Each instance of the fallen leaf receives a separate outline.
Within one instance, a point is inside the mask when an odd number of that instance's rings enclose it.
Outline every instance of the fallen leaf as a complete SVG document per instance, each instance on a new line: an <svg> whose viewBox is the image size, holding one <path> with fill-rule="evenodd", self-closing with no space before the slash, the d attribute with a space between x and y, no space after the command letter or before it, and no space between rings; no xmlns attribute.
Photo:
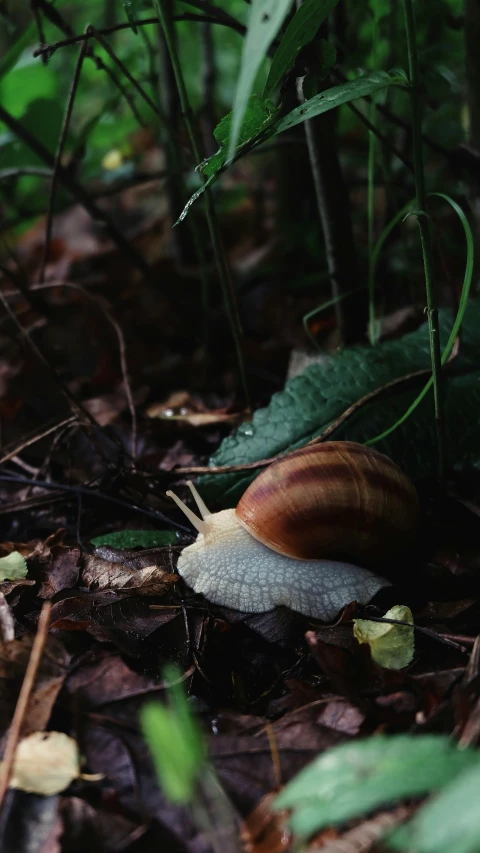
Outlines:
<svg viewBox="0 0 480 853"><path fill-rule="evenodd" d="M113 563L94 556L87 556L82 576L82 582L93 591L101 591L109 589L121 591L129 591L138 595L149 596L161 596L178 581L178 576L155 565L151 565L141 569L131 569L119 563Z"/></svg>
<svg viewBox="0 0 480 853"><path fill-rule="evenodd" d="M50 635L47 641L24 719L21 734L25 736L34 731L42 730L47 726L53 706L67 673L70 656L58 638ZM33 639L28 634L20 639L0 644L0 734L4 734L11 721L30 656Z"/></svg>
<svg viewBox="0 0 480 853"><path fill-rule="evenodd" d="M22 580L26 578L27 572L27 563L23 556L17 551L12 551L8 556L0 557L0 582L7 580Z"/></svg>
<svg viewBox="0 0 480 853"><path fill-rule="evenodd" d="M80 776L80 757L76 741L62 732L35 732L20 741L16 749L13 771L9 786L26 792L50 796L66 789L72 781Z"/></svg>
<svg viewBox="0 0 480 853"><path fill-rule="evenodd" d="M382 623L357 618L354 622L354 635L359 643L367 643L370 648L373 660L379 665L389 669L401 669L407 666L412 661L414 653L414 628L410 626L404 626L388 623ZM413 622L413 616L410 608L400 605L396 605L387 612L384 618L411 623Z"/></svg>
<svg viewBox="0 0 480 853"><path fill-rule="evenodd" d="M284 853L291 841L291 834L285 822L281 813L276 812L271 809L271 804L274 794L270 793L263 798L245 820L241 830L240 837L244 853Z"/></svg>
<svg viewBox="0 0 480 853"><path fill-rule="evenodd" d="M70 547L58 545L52 548L51 557L51 565L46 568L41 572L40 576L43 581L38 592L39 596L44 599L49 599L62 590L74 587L79 577L81 552L79 547Z"/></svg>

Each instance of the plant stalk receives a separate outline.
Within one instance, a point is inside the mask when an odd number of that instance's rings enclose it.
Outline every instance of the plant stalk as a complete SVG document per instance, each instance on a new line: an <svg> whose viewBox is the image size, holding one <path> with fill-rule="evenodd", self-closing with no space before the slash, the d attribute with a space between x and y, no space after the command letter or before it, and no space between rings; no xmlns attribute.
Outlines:
<svg viewBox="0 0 480 853"><path fill-rule="evenodd" d="M434 272L431 224L427 211L423 159L421 127L421 115L419 99L419 72L416 39L415 23L412 0L403 0L408 57L409 89L411 108L413 155L417 213L417 219L419 227L423 257L429 330L429 337L434 395L435 420L438 454L438 474L441 482L445 477L445 429L441 380L441 357L437 297Z"/></svg>
<svg viewBox="0 0 480 853"><path fill-rule="evenodd" d="M246 374L241 325L229 266L221 238L219 226L211 192L208 188L204 194L206 216L225 305L234 341L238 363L239 372L247 409L251 411L251 404ZM197 138L191 109L170 20L168 13L167 0L154 0L154 7L162 27L174 74L182 111L195 162L199 163L202 159L200 147Z"/></svg>

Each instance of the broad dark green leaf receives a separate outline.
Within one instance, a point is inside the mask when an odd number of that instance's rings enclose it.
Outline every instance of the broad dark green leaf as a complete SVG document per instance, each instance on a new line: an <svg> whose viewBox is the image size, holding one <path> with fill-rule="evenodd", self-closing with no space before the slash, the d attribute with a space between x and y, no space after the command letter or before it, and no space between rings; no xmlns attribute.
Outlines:
<svg viewBox="0 0 480 853"><path fill-rule="evenodd" d="M121 549L127 549L139 547L148 548L158 547L178 543L177 537L174 532L162 530L157 531L145 530L120 530L96 537L90 541L96 546L109 546Z"/></svg>
<svg viewBox="0 0 480 853"><path fill-rule="evenodd" d="M480 789L480 759L475 764L461 773L433 799L424 806L407 825L396 830L386 841L387 847L399 851L409 851L413 850L417 853L468 853L480 853L480 811L478 801L478 793Z"/></svg>
<svg viewBox="0 0 480 853"><path fill-rule="evenodd" d="M339 0L304 0L303 4L296 12L288 26L273 59L264 92L264 97L270 97L280 83L282 79L291 69L300 50L312 41L322 23L337 4Z"/></svg>
<svg viewBox="0 0 480 853"><path fill-rule="evenodd" d="M296 776L273 801L276 809L292 809L290 824L296 835L305 838L329 825L340 824L355 817L363 816L382 805L388 805L404 797L415 797L439 790L465 769L479 764L475 750L460 749L448 737L433 735L416 736L398 735L394 736L376 736L353 743L346 743L325 752Z"/></svg>
<svg viewBox="0 0 480 853"><path fill-rule="evenodd" d="M238 142L247 106L258 70L287 15L292 6L293 0L252 0L247 31L244 41L242 55L240 72L234 101L231 134L228 155L229 161L233 158Z"/></svg>
<svg viewBox="0 0 480 853"><path fill-rule="evenodd" d="M250 423L242 424L235 433L227 437L210 461L212 465L234 465L271 457L303 445L320 433L352 404L370 392L393 379L430 366L428 330L426 324L399 340L388 341L375 347L354 347L325 357L321 363L311 365L300 375L288 381L284 390L273 396L268 407L258 410ZM472 300L468 306L463 325L461 353L455 363L460 367L471 367L473 372L463 376L450 377L446 383L446 422L451 464L480 464L480 372L474 369L480 364L480 341L478 337L480 322L480 300ZM436 470L436 449L432 394L428 395L409 419L390 435L374 446L388 455L415 478L430 475ZM395 422L414 400L418 393L416 389L375 400L364 406L334 434L333 438L364 442L378 435ZM200 490L211 502L233 507L258 471L242 473L203 476L200 481ZM442 343L446 343L453 324L450 310L441 310L440 317Z"/></svg>
<svg viewBox="0 0 480 853"><path fill-rule="evenodd" d="M401 73L390 73L383 71L378 71L365 74L347 83L327 89L293 110L277 123L275 133L280 133L316 116L347 103L372 94L388 87L405 85L406 79Z"/></svg>

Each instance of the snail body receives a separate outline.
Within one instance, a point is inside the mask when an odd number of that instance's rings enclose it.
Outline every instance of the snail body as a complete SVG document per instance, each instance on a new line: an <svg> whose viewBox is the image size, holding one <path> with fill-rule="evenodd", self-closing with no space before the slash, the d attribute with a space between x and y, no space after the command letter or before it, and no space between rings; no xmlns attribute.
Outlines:
<svg viewBox="0 0 480 853"><path fill-rule="evenodd" d="M308 616L328 621L353 599L364 605L389 582L366 569L340 559L318 559L339 556L373 564L396 554L413 542L418 518L418 498L413 484L391 460L374 450L351 442L329 442L300 449L274 462L257 477L247 489L236 508L210 513L194 486L189 483L200 514L200 519L172 493L168 492L199 532L197 540L183 550L178 562L178 571L188 585L214 603L248 612L263 612L284 605Z"/></svg>

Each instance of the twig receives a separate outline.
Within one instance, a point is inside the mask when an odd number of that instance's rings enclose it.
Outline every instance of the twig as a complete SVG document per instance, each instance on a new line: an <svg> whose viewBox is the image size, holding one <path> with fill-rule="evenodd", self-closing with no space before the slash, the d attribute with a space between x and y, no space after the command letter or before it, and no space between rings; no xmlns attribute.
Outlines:
<svg viewBox="0 0 480 853"><path fill-rule="evenodd" d="M302 446L308 446L323 442L328 438L360 409L369 402L396 387L405 384L405 385L431 375L431 371L428 367L397 378L373 390L347 408L341 415L316 437ZM249 463L229 466L211 466L181 467L173 470L171 474L218 474L242 472L266 466L288 454L289 450L287 453ZM458 339L457 344L454 348L450 357L444 366L444 370L451 363L458 353Z"/></svg>
<svg viewBox="0 0 480 853"><path fill-rule="evenodd" d="M82 486L71 486L53 481L42 481L15 475L9 475L0 474L0 481L29 485L49 490L67 492L76 496L80 494L103 501L112 503L126 508L163 522L174 527L178 530L191 536L191 530L177 522L175 522L162 513L154 510L150 510L138 504L105 494L95 489ZM8 511L8 507L1 507L0 509L2 514ZM18 511L24 507L16 507L14 511Z"/></svg>
<svg viewBox="0 0 480 853"><path fill-rule="evenodd" d="M74 178L70 172L62 166L58 167L58 178L65 187L87 211L93 219L103 224L106 231L121 253L125 255L133 266L140 270L145 277L150 275L150 267L118 230L106 212L97 206L88 193ZM44 162L53 170L55 164L54 158L48 149L0 104L0 120Z"/></svg>
<svg viewBox="0 0 480 853"><path fill-rule="evenodd" d="M37 31L38 40L41 45L45 44L45 39L44 34L42 17L41 17L37 0L31 0L30 4L32 13L34 18L35 24ZM48 62L46 57L42 57L44 65Z"/></svg>
<svg viewBox="0 0 480 853"><path fill-rule="evenodd" d="M416 624L412 622L398 620L382 617L377 617L369 615L359 617L364 621L370 621L378 623L384 623L402 626L412 628L428 637L453 648L465 654L470 654L470 650L461 644L449 639L448 635L441 634L431 629Z"/></svg>
<svg viewBox="0 0 480 853"><path fill-rule="evenodd" d="M347 105L352 113L356 115L369 131L382 143L383 147L400 160L407 169L413 172L413 163L401 153L401 151L393 145L390 141L354 104L350 102ZM374 106L378 106L374 101L371 102Z"/></svg>
<svg viewBox="0 0 480 853"><path fill-rule="evenodd" d="M47 641L49 620L52 604L47 600L42 607L37 628L24 678L9 731L5 750L0 778L0 811L2 807L6 792L8 788L13 769L16 750L20 735L21 729L35 681L42 655Z"/></svg>
<svg viewBox="0 0 480 853"><path fill-rule="evenodd" d="M97 69L106 73L128 103L137 121L142 126L146 125L136 108L133 100L112 69L104 63L102 59L95 54L91 48L88 48L86 54L94 63ZM70 25L66 22L57 9L55 9L45 0L37 0L45 15L48 20L69 38L75 37L73 31Z"/></svg>
<svg viewBox="0 0 480 853"><path fill-rule="evenodd" d="M4 594L0 591L0 628L3 643L11 642L15 636L14 620L12 612Z"/></svg>
<svg viewBox="0 0 480 853"><path fill-rule="evenodd" d="M13 464L17 465L19 467L26 472L35 476L38 476L39 472L39 469L32 466L25 462L18 456L13 456L11 460Z"/></svg>
<svg viewBox="0 0 480 853"><path fill-rule="evenodd" d="M222 17L216 17L208 15L199 15L191 13L186 13L173 16L172 20L176 21L187 21L216 24L230 28L242 35L246 33L246 28L233 18L222 10L218 10ZM33 52L33 56L38 57L46 54L50 58L57 49L87 40L93 37L93 33L82 33L38 48ZM109 35L115 32L131 28L130 22L125 22L110 27L97 29L97 33L101 35ZM134 22L135 26L140 27L158 24L159 22L157 17L135 20Z"/></svg>
<svg viewBox="0 0 480 853"><path fill-rule="evenodd" d="M87 47L87 42L82 42L80 48L69 94L67 100L61 131L56 153L50 189L45 228L45 241L39 274L39 283L43 283L45 278L45 273L52 233L54 209L54 200L58 177L58 171L62 161L63 153L72 114L75 97L79 82L83 63Z"/></svg>
<svg viewBox="0 0 480 853"><path fill-rule="evenodd" d="M167 118L164 114L153 101L147 93L112 49L108 43L96 29L92 24L87 27L87 33L95 37L110 57L116 64L129 81L152 110L163 123L167 123Z"/></svg>
<svg viewBox="0 0 480 853"><path fill-rule="evenodd" d="M56 431L67 425L72 424L76 421L75 415L68 418L22 441L21 445L16 445L14 449L3 456L0 460L0 465L1 465L8 461L23 451L27 447L46 437Z"/></svg>
<svg viewBox="0 0 480 853"><path fill-rule="evenodd" d="M13 178L17 179L26 176L30 176L50 178L52 174L52 170L47 168L39 167L21 166L23 167L11 167L0 170L0 180L7 180Z"/></svg>

